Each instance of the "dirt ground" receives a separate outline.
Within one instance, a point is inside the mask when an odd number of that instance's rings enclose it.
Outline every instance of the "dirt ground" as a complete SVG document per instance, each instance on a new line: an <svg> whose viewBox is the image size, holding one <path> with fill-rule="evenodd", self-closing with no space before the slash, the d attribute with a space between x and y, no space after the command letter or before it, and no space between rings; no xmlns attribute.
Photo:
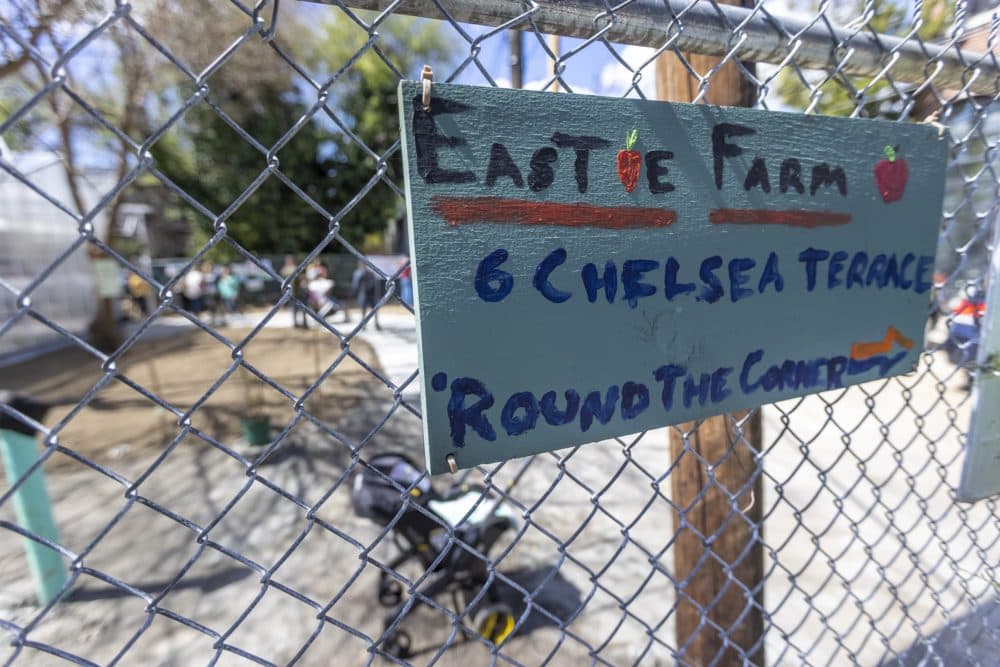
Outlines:
<svg viewBox="0 0 1000 667"><path fill-rule="evenodd" d="M340 360L332 374L305 403L309 412L332 424L342 423L342 415L360 406L380 384L361 364L378 369L374 351L362 338L353 339L344 354L337 338L325 330L286 328L265 328L244 343L251 329L219 328L222 341L194 328L161 326L147 333L114 364L122 378L110 377L79 412L77 403L106 376L99 360L78 347L67 348L2 369L2 387L36 398L52 406L44 422L52 426L69 417L69 421L59 433L60 444L100 464L164 447L178 434L179 416L142 393L139 386L182 414L197 405L190 426L218 441L229 442L241 433L240 419L249 414L269 415L272 424L285 424L294 417L293 400L245 369L234 365L233 349L241 349L243 359L275 383L298 398L335 362ZM65 463L64 458L54 457L53 465ZM226 376L220 387L213 385Z"/></svg>
<svg viewBox="0 0 1000 667"><path fill-rule="evenodd" d="M81 459L55 452L44 465L62 545L73 554L71 593L47 613L35 601L20 539L5 530L0 541L0 664L61 665L67 661L41 649L47 645L100 665L295 664L308 666L390 664L368 650L383 632L385 611L376 598L377 579L396 552L389 531L355 514L350 501L352 456L398 449L421 461L421 426L413 387L395 393L379 376L401 386L415 369L415 332L411 314L387 312L380 331L365 327L346 349L329 333L270 324L239 350L248 363L281 386L276 388L233 368L234 348L251 329L222 329L225 342L186 326L160 329L115 362L121 376L164 399L166 408L119 379L107 379L81 411L76 405L104 376L97 360L71 349L0 370L0 384L54 403L45 425L59 428L59 443ZM949 495L961 463L961 440L970 402L954 373L939 385L906 377L764 407L765 468L766 650L768 664L907 664L937 645L927 638L946 627L940 643L968 641L978 620L965 617L975 600L983 611L996 596L990 580L974 575L1000 559L1000 531L992 505L960 506ZM469 480L505 488L518 478L509 506L517 522L491 553L505 579L495 590L522 619L521 629L493 656L482 643L462 642L462 628L445 609L417 607L402 624L413 639L414 665L554 664L675 665L672 510L660 489L669 486L668 434L661 430L508 463ZM286 430L281 446L265 460L241 438L239 420L251 411L271 417L271 439ZM22 631L30 644L15 653L8 640ZM420 567L399 568L412 583L422 575ZM324 381L307 397L303 393L339 359ZM982 656L1000 651L986 632ZM0 520L14 521L11 503L3 504ZM455 480L447 475L433 479L440 490ZM296 416L296 400L314 420Z"/></svg>
<svg viewBox="0 0 1000 667"><path fill-rule="evenodd" d="M59 444L86 461L56 451L44 465L62 545L79 555L78 574L66 599L40 618L19 539L0 539L0 619L30 629L29 640L58 647L95 664L176 665L202 664L215 654L217 641L275 664L352 665L370 662L369 642L381 636L385 612L375 597L379 569L398 552L376 524L356 516L349 502L351 447L362 447L365 455L390 448L421 457L420 422L371 371L383 373L370 345L359 336L345 350L329 332L285 328L265 329L242 348L244 359L295 397L288 397L241 369L216 386L232 365L232 347L190 327L158 332L115 362L126 381L152 391L170 406L164 408L118 378L105 382L81 411L76 405L103 377L99 362L81 350L67 349L4 370L3 385L53 404L46 426L70 419L59 432ZM520 662L539 663L551 654L556 665L588 661L586 648L552 626L552 619L524 611L524 591L535 590L546 607L568 619L582 605L581 592L565 579L570 565L553 574L553 536L526 530L505 560L504 571L522 590L506 585L501 592L528 622L508 649ZM433 658L443 644L455 646L435 663L449 665L486 664L491 656L482 644L465 643L447 613L422 606L405 621L420 665ZM248 473L259 451L242 441L239 423L248 406L271 417L271 438L293 423L279 450ZM564 485L549 501L582 520L594 510L583 494ZM579 543L579 554L593 548L597 562L605 562L622 541L613 523L608 537ZM616 632L603 651L609 657L649 642L621 641L642 632L638 626ZM605 594L590 618L622 626L616 602ZM335 369L303 403L316 422L295 418L294 403L338 359ZM26 647L17 656L16 664L64 664L54 656ZM234 652L222 651L219 664L251 664ZM235 346L250 329L219 330ZM415 580L423 572L410 564L400 569ZM9 502L0 509L0 519L14 520ZM187 433L178 426L195 405ZM0 663L14 656L3 641ZM587 572L576 567L578 585L586 584ZM632 573L604 577L625 583Z"/></svg>

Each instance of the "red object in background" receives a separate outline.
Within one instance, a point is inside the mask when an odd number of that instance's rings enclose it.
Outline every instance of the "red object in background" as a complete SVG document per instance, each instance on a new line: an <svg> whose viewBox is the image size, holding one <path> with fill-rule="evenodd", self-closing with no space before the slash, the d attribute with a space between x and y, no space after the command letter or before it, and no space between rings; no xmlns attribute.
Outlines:
<svg viewBox="0 0 1000 667"><path fill-rule="evenodd" d="M981 318L985 313L985 302L977 299L972 299L964 298L954 310L953 314L957 316L962 315L969 315L975 318Z"/></svg>
<svg viewBox="0 0 1000 667"><path fill-rule="evenodd" d="M619 178L627 192L631 193L636 188L641 168L641 154L632 149L637 139L638 131L635 128L626 135L626 149L618 151L617 158L617 167Z"/></svg>
<svg viewBox="0 0 1000 667"><path fill-rule="evenodd" d="M886 146L884 151L887 158L876 163L874 170L877 188L885 203L897 201L902 198L908 177L908 166L906 160L897 156L894 147Z"/></svg>

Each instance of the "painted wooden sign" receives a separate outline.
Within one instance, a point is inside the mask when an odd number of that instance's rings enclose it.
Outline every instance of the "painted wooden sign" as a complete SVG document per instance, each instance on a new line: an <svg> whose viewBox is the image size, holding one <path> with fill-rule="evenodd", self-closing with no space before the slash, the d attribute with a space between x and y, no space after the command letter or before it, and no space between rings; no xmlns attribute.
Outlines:
<svg viewBox="0 0 1000 667"><path fill-rule="evenodd" d="M933 127L739 109L435 84L427 108L418 83L404 82L400 88L400 109L417 312L427 464L432 473L446 471L449 454L462 467L556 449L911 371L921 351L943 193L946 146Z"/></svg>

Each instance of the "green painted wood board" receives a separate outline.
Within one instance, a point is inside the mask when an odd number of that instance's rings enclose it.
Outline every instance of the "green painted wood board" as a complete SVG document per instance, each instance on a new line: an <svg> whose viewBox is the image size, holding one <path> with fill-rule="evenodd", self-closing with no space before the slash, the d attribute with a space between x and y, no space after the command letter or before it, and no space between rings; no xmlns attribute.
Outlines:
<svg viewBox="0 0 1000 667"><path fill-rule="evenodd" d="M58 544L58 534L45 484L43 471L39 468L30 475L14 494L15 515L20 526L38 536ZM40 604L47 604L56 597L67 579L67 569L59 552L35 540L24 538L25 552ZM38 455L36 443L31 436L0 428L0 458L3 462L9 487L13 486L36 462Z"/></svg>
<svg viewBox="0 0 1000 667"><path fill-rule="evenodd" d="M419 82L401 82L399 97L421 374L427 468L441 473L452 453L459 468L547 451L912 371L922 347L941 212L947 145L932 126L600 97L433 84L430 108L425 111ZM626 157L624 180L619 173L619 153L634 128L638 158ZM882 150L891 145L898 150L876 182L876 165L888 161ZM631 193L627 160L638 159L638 179ZM615 277L612 301L598 279Z"/></svg>

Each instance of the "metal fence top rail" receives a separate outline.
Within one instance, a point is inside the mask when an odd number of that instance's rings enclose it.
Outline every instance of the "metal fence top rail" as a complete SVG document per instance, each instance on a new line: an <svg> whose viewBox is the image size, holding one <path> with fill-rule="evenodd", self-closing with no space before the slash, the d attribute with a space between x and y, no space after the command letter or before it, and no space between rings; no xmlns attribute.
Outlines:
<svg viewBox="0 0 1000 667"><path fill-rule="evenodd" d="M964 51L959 48L968 17L960 14L946 43L923 42L916 34L919 24L915 22L909 34L900 38L876 33L860 22L850 28L835 26L824 13L802 17L782 15L778 18L761 5L752 9L686 0L633 0L615 6L600 0L418 0L310 0L349 8L439 18L497 27L510 23L508 27L581 38L601 37L610 42L718 56L730 55L745 61L835 71L850 75L876 76L886 70L895 81L994 97L1000 88L1000 66L994 54ZM990 27L989 44L994 43L996 26Z"/></svg>

